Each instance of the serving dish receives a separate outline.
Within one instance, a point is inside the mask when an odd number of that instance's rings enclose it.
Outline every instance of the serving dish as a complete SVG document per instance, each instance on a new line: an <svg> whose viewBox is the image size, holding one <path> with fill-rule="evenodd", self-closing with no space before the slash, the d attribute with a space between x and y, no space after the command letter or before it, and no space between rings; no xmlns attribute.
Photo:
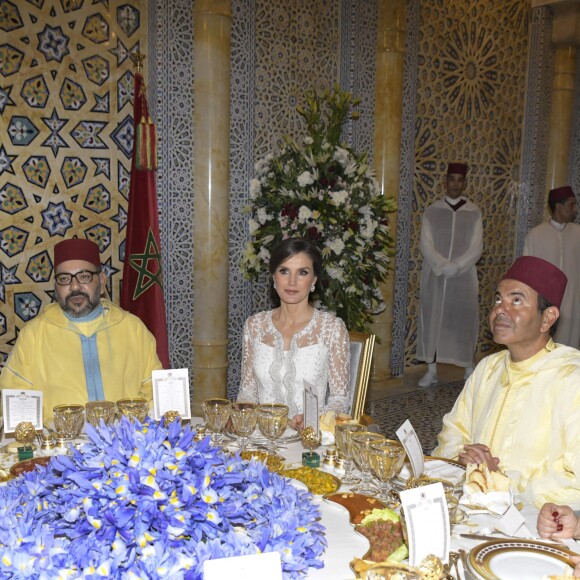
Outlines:
<svg viewBox="0 0 580 580"><path fill-rule="evenodd" d="M15 477L19 476L23 473L28 472L34 470L38 466L46 466L50 461L53 458L49 456L39 456L26 459L16 463L10 467L10 474Z"/></svg>
<svg viewBox="0 0 580 580"><path fill-rule="evenodd" d="M373 509L383 509L387 507L385 503L378 499L367 495L350 492L338 492L325 495L324 498L325 501L332 502L341 506L348 511L351 524L355 525L360 523L364 518L371 513Z"/></svg>
<svg viewBox="0 0 580 580"><path fill-rule="evenodd" d="M323 496L337 492L340 488L342 483L341 480L334 475L316 468L301 466L299 467L291 467L280 470L280 475L300 481L306 485L309 491L315 495Z"/></svg>

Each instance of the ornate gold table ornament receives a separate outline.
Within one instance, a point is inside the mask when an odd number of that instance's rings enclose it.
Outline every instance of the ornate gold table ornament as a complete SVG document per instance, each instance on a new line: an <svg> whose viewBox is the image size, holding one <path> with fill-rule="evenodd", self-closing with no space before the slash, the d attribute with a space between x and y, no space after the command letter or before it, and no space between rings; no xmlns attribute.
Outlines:
<svg viewBox="0 0 580 580"><path fill-rule="evenodd" d="M316 433L313 427L310 426L303 429L300 434L303 446L309 450L308 452L302 454L302 464L309 467L320 467L320 455L312 450L320 446L321 440L321 432Z"/></svg>
<svg viewBox="0 0 580 580"><path fill-rule="evenodd" d="M174 410L168 410L170 411L167 411L163 414L163 418L165 427L167 427L172 423L177 420L181 425L181 417L179 412Z"/></svg>
<svg viewBox="0 0 580 580"><path fill-rule="evenodd" d="M36 436L36 432L33 424L28 421L22 421L16 427L14 433L15 441L10 443L5 446L5 451L12 453L19 453L19 449L24 448L24 457L21 459L32 457L32 451L37 448L32 444Z"/></svg>

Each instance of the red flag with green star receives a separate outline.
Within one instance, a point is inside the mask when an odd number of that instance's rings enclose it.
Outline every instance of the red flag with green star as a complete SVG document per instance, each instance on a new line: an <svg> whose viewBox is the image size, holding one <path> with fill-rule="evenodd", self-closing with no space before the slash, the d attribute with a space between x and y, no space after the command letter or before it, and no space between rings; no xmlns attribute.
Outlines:
<svg viewBox="0 0 580 580"><path fill-rule="evenodd" d="M142 76L139 72L135 74L134 99L134 139L130 185L121 300L121 306L141 319L156 339L158 356L165 369L170 368L161 261L161 252L155 174L156 162L156 149L155 128L149 116L144 84Z"/></svg>

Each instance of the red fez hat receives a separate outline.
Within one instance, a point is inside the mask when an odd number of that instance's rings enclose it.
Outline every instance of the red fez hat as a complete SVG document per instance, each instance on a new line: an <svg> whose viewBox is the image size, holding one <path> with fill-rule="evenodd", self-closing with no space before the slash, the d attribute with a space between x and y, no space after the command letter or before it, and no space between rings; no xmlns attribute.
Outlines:
<svg viewBox="0 0 580 580"><path fill-rule="evenodd" d="M101 267L99 249L98 245L94 242L87 239L75 238L61 241L54 246L54 268L63 262L70 260L81 260L89 262L99 268Z"/></svg>
<svg viewBox="0 0 580 580"><path fill-rule="evenodd" d="M575 197L573 190L570 186L563 186L550 190L548 200L550 204L561 203L565 201L571 197Z"/></svg>
<svg viewBox="0 0 580 580"><path fill-rule="evenodd" d="M567 277L561 270L549 262L537 257L531 256L522 256L516 260L501 279L511 279L519 281L529 286L553 305L560 308L562 300L567 284Z"/></svg>
<svg viewBox="0 0 580 580"><path fill-rule="evenodd" d="M468 171L468 167L466 164L462 163L455 162L453 163L448 163L447 174L447 175L452 174L459 174L464 176L465 177L466 176Z"/></svg>

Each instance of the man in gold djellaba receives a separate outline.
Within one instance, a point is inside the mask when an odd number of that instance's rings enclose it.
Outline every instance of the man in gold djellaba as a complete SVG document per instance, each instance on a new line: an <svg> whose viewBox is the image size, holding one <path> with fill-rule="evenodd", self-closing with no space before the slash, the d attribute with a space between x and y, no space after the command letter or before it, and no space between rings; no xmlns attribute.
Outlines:
<svg viewBox="0 0 580 580"><path fill-rule="evenodd" d="M103 298L106 280L101 265L98 245L88 239L67 239L56 244L54 250L55 292L57 303L48 305L39 315L24 326L0 376L0 389L38 390L43 392L43 413L45 420L53 417L53 407L59 404L85 404L89 401L140 397L152 400L152 371L163 368L156 351L156 340L140 319Z"/></svg>

